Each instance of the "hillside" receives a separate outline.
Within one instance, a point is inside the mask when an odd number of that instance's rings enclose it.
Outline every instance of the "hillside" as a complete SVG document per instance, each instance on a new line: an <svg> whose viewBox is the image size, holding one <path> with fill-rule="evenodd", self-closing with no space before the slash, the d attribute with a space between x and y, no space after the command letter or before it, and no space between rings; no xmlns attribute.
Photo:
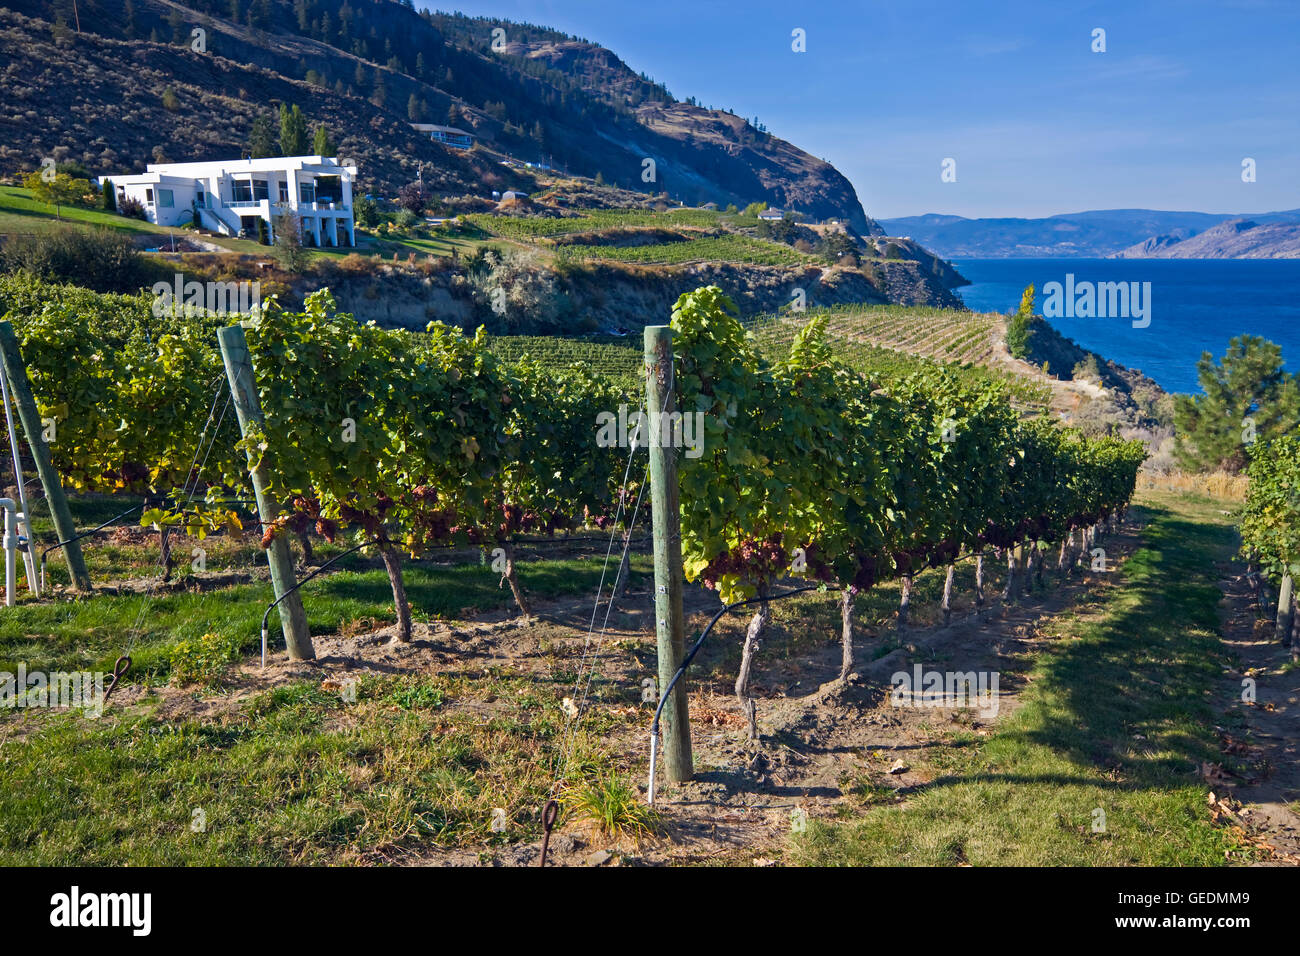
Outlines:
<svg viewBox="0 0 1300 956"><path fill-rule="evenodd" d="M1281 222L1261 223L1248 219L1238 219L1224 222L1192 237L1162 236L1154 237L1114 254L1114 258L1184 258L1207 259L1240 258L1300 258L1300 224Z"/></svg>
<svg viewBox="0 0 1300 956"><path fill-rule="evenodd" d="M1263 227L1253 242L1219 241L1228 237L1218 232L1207 242L1185 246L1169 255L1166 251L1233 220L1221 214L1137 209L1116 209L1079 212L1037 219L1011 218L971 218L934 214L883 220L878 223L889 235L909 236L945 258L1006 258L1031 257L1056 258L1158 255L1162 257L1215 258L1285 256L1288 240L1300 230L1300 211L1294 210L1249 216L1250 221Z"/></svg>
<svg viewBox="0 0 1300 956"><path fill-rule="evenodd" d="M326 123L341 153L360 164L363 191L390 195L424 168L426 180L443 193L534 187L532 172L499 165L502 154L689 203L747 204L756 200L800 210L815 219L842 218L866 235L881 232L866 216L851 184L830 165L729 113L677 101L662 86L634 73L609 50L544 28L425 12L388 0L354 7L345 0L256 0L248 5L214 0L92 0L74 13L70 3L17 0L0 11L0 94L0 174L13 175L36 167L44 156L78 161L97 175L122 171L165 157L173 161L223 158L245 153L253 120L287 103L299 104L310 123ZM409 128L409 121L449 123L471 130L485 149L460 152L437 145ZM193 29L205 30L205 52L190 49ZM644 158L656 162L654 182L642 181ZM492 30L505 30L505 48L492 51Z"/></svg>

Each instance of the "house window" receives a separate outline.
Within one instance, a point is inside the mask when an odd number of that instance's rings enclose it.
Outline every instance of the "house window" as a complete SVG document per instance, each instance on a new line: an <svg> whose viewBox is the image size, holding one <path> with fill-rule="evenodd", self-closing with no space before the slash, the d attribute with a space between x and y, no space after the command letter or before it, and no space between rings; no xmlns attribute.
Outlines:
<svg viewBox="0 0 1300 956"><path fill-rule="evenodd" d="M249 181L236 180L232 182L232 201L237 203L240 202L252 202L252 190Z"/></svg>
<svg viewBox="0 0 1300 956"><path fill-rule="evenodd" d="M303 203L315 203L316 199L315 188L315 182L305 182L300 185L300 201Z"/></svg>
<svg viewBox="0 0 1300 956"><path fill-rule="evenodd" d="M147 187L145 191L147 204L154 205L154 196L152 187Z"/></svg>
<svg viewBox="0 0 1300 956"><path fill-rule="evenodd" d="M159 206L163 208L174 208L174 190L161 188L158 190Z"/></svg>
<svg viewBox="0 0 1300 956"><path fill-rule="evenodd" d="M254 179L252 182L253 199L257 201L269 200L269 192L268 181L264 179Z"/></svg>
<svg viewBox="0 0 1300 956"><path fill-rule="evenodd" d="M280 203L287 203L289 199L288 183L284 182L278 182L278 195Z"/></svg>
<svg viewBox="0 0 1300 956"><path fill-rule="evenodd" d="M340 202L342 193L342 185L341 178L337 176L319 176L315 182L318 202L325 203L332 205Z"/></svg>

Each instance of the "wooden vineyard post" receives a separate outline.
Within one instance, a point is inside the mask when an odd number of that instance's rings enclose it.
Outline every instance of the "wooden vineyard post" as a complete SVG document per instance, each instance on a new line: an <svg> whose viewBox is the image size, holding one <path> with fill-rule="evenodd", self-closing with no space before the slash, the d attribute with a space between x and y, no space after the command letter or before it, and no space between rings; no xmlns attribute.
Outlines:
<svg viewBox="0 0 1300 956"><path fill-rule="evenodd" d="M92 584L79 541L74 540L76 531L58 473L54 466L43 436L43 426L31 389L21 351L11 324L0 320L0 349L5 373L18 408L20 422L25 433L46 498L49 504L58 540L67 542L63 548L73 586L79 591L88 592L92 590Z"/></svg>
<svg viewBox="0 0 1300 956"><path fill-rule="evenodd" d="M647 376L646 393L649 422L642 429L642 439L649 442L656 622L659 686L662 693L677 672L685 652L685 628L682 591L683 579L677 461L676 435L667 416L676 410L673 376L672 330L666 326L649 326L644 332L644 359ZM664 763L669 781L686 782L694 776L685 680L679 680L663 710Z"/></svg>
<svg viewBox="0 0 1300 956"><path fill-rule="evenodd" d="M304 609L298 592L287 542L283 536L275 535L268 550L268 561L282 629L290 658L296 660L309 660L315 657ZM258 429L264 420L256 388L251 361L243 328L237 325L218 330L219 343L242 436L247 438L250 432ZM263 454L260 464L254 467L256 450L248 451L251 478L262 527L268 527L277 517L277 506L265 492L271 459L270 450Z"/></svg>

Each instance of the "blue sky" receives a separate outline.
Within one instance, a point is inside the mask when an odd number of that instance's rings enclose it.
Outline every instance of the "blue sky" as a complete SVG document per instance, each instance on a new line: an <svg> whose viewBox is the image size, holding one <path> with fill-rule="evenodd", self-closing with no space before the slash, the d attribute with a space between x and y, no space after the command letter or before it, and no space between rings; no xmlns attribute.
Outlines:
<svg viewBox="0 0 1300 956"><path fill-rule="evenodd" d="M1087 209L1136 207L1244 214L1300 207L1300 4L1290 0L1241 0L1215 3L1163 0L1094 3L871 0L867 2L710 2L706 0L463 0L454 6L444 1L432 7L551 26L608 46L633 68L666 83L674 95L760 119L774 133L831 162L852 181L869 215L881 218L935 212L972 216L1042 216ZM791 52L791 30L806 30L807 53ZM956 182L940 182L941 162L956 159ZM1257 182L1242 183L1241 162L1256 159ZM1092 30L1106 30L1106 53L1092 53Z"/></svg>

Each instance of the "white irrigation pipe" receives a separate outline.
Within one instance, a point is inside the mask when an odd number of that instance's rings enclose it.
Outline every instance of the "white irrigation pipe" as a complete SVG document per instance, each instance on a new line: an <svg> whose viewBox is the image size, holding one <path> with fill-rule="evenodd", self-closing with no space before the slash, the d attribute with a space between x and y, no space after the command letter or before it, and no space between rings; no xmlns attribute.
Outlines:
<svg viewBox="0 0 1300 956"><path fill-rule="evenodd" d="M9 608L15 605L16 554L18 547L17 522L18 518L17 503L11 498L0 498L0 506L5 509L3 541L5 572L5 603Z"/></svg>
<svg viewBox="0 0 1300 956"><path fill-rule="evenodd" d="M23 553L29 589L39 598L41 589L36 575L35 558L32 548L34 540L30 525L30 509L28 504L22 472L16 432L13 419L6 374L0 365L0 397L3 401L16 483L21 511L17 517L17 532L25 538L27 546Z"/></svg>

